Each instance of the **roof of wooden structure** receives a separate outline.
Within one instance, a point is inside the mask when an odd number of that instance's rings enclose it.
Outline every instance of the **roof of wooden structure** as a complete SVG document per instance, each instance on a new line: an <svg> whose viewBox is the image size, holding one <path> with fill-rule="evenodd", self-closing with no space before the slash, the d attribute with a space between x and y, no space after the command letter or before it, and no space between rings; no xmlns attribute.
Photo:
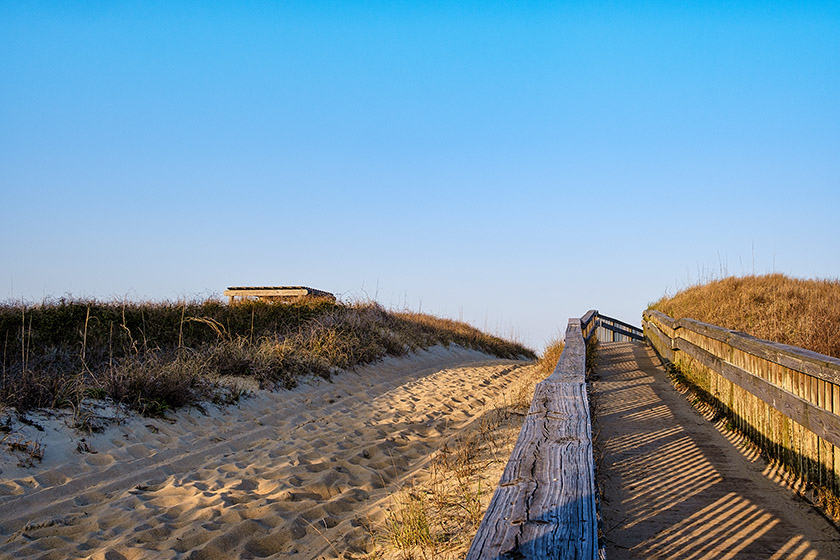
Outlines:
<svg viewBox="0 0 840 560"><path fill-rule="evenodd" d="M256 296L269 297L274 296L278 297L289 296L301 296L324 297L335 298L332 293L304 286L276 286L272 287L268 286L233 286L224 291L224 295L229 296Z"/></svg>

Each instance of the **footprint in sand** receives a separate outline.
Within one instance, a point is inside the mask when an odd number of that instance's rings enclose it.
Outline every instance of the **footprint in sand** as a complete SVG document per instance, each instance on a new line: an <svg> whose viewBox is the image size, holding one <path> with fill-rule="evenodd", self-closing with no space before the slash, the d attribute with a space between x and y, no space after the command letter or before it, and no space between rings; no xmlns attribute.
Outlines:
<svg viewBox="0 0 840 560"><path fill-rule="evenodd" d="M255 490L259 487L259 483L251 479L243 479L237 485L233 486L233 490L247 491L251 491Z"/></svg>

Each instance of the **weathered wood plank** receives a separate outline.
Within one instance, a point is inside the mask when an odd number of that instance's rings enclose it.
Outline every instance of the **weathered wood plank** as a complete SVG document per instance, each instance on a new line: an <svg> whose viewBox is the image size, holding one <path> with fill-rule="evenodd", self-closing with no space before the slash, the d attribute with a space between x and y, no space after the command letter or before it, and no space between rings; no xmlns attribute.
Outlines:
<svg viewBox="0 0 840 560"><path fill-rule="evenodd" d="M537 385L529 411L502 477L466 557L471 560L513 558L522 559L563 558L598 559L599 555L597 528L597 507L590 416L585 380L585 349L580 320L572 319L567 326L565 348L552 375Z"/></svg>
<svg viewBox="0 0 840 560"><path fill-rule="evenodd" d="M538 458L549 448L563 447L571 442L587 442L590 436L590 425L588 419L582 418L582 414L588 414L588 407L582 407L574 402L576 398L572 397L567 400L568 406L563 408L557 401L550 407L551 411L541 411L529 415L525 421L508 463L501 477L499 484L503 486L515 484L522 480L539 479L540 473L533 471L538 467L544 466ZM586 391L582 389L572 389L577 393Z"/></svg>
<svg viewBox="0 0 840 560"><path fill-rule="evenodd" d="M589 413L585 383L545 381L538 385L530 411L481 526L477 533L467 558L500 558L507 554L517 558L598 558L594 471Z"/></svg>
<svg viewBox="0 0 840 560"><path fill-rule="evenodd" d="M643 313L643 317L648 320L654 319L664 325L671 329L675 329L676 327L674 319L667 315L659 311L653 310L647 310Z"/></svg>
<svg viewBox="0 0 840 560"><path fill-rule="evenodd" d="M548 379L554 381L571 381L580 383L585 381L585 354L586 350L581 331L579 319L570 319L566 330L565 341L565 345L554 371Z"/></svg>
<svg viewBox="0 0 840 560"><path fill-rule="evenodd" d="M580 442L569 442L541 455L538 471L550 473L547 484L534 478L499 487L492 499L486 515L467 555L466 559L497 559L506 558L529 559L558 558L598 559L597 516L594 497L595 489L593 477L581 471L580 465L587 464L592 453L591 445Z"/></svg>
<svg viewBox="0 0 840 560"><path fill-rule="evenodd" d="M538 415L550 418L558 418L565 421L569 420L578 421L585 424L588 430L590 423L585 381L576 382L556 381L549 377L544 381L536 384L535 393L528 412L529 416ZM583 432L569 432L574 433L581 437L588 435ZM565 427L561 430L573 429Z"/></svg>

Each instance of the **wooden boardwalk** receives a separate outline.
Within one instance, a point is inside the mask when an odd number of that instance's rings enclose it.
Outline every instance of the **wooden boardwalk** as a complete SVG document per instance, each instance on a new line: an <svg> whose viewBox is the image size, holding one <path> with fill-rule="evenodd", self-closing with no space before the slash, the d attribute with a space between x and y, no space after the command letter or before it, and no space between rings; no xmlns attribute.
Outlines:
<svg viewBox="0 0 840 560"><path fill-rule="evenodd" d="M603 495L601 507L608 559L636 558L701 559L743 558L748 559L840 559L840 531L779 482L779 475L737 436L703 417L671 384L652 349L638 342L601 343L597 379L592 383L593 419L599 486Z"/></svg>

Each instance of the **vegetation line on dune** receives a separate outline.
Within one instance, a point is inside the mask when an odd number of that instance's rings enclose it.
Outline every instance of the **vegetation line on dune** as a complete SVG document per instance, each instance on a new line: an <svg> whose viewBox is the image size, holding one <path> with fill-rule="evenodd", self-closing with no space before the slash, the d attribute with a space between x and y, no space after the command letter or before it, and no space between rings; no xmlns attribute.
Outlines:
<svg viewBox="0 0 840 560"><path fill-rule="evenodd" d="M146 414L159 415L172 408L208 401L223 403L236 402L246 385L255 383L264 388L293 388L302 375L330 376L334 371L366 364L386 356L398 356L417 349L453 343L505 358L536 358L532 351L520 345L482 332L465 323L418 313L388 311L372 301L350 304L310 298L293 303L249 302L230 306L217 300L146 303L61 299L34 305L18 303L0 305L0 341L4 345L0 375L0 404L22 411L38 407L77 407L84 398L110 398Z"/></svg>
<svg viewBox="0 0 840 560"><path fill-rule="evenodd" d="M690 318L750 334L759 338L800 347L831 356L840 358L840 339L835 331L840 321L840 280L814 280L794 279L778 273L758 276L731 277L688 288L670 297L665 297L651 304L650 308L660 311L674 318Z"/></svg>

